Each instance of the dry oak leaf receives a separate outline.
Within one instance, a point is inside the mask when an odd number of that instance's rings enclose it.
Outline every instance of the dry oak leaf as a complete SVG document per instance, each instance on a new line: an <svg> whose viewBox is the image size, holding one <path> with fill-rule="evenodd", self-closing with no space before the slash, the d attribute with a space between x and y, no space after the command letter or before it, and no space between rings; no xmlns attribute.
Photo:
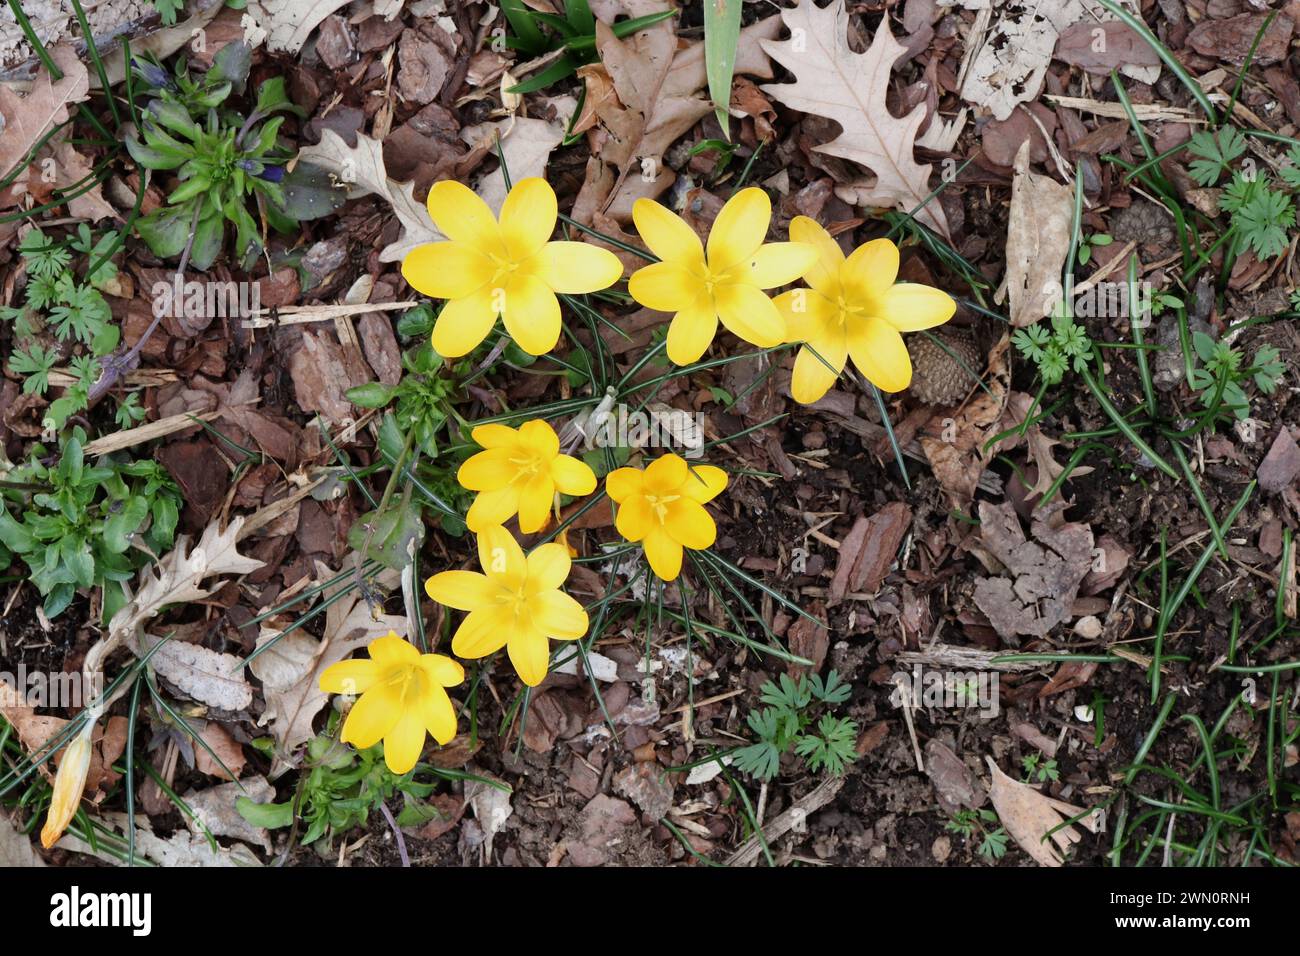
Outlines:
<svg viewBox="0 0 1300 956"><path fill-rule="evenodd" d="M274 52L297 53L308 39L312 31L331 14L347 4L348 0L249 0L245 21L246 38L254 47L264 41L268 49Z"/></svg>
<svg viewBox="0 0 1300 956"><path fill-rule="evenodd" d="M200 645L174 641L158 642L146 635L137 645L142 655L161 642L150 658L150 665L158 674L193 699L214 708L232 712L244 710L253 702L253 688L242 675L243 659L230 654L216 652Z"/></svg>
<svg viewBox="0 0 1300 956"><path fill-rule="evenodd" d="M0 813L0 868L37 867L45 867L45 863L35 850L30 838L13 827L6 816Z"/></svg>
<svg viewBox="0 0 1300 956"><path fill-rule="evenodd" d="M985 756L992 778L989 795L1001 823L1027 854L1044 867L1060 867L1064 859L1060 853L1082 838L1074 826L1060 826L1063 821L1087 813L1076 822L1094 834L1100 832L1104 824L1100 810L1088 811L1053 798L1004 774L993 759Z"/></svg>
<svg viewBox="0 0 1300 956"><path fill-rule="evenodd" d="M400 261L414 246L444 239L433 223L424 204L413 198L414 183L398 183L388 177L383 157L382 143L358 132L356 147L350 147L336 131L326 128L321 131L321 143L300 149L297 159L311 162L329 171L348 192L349 200L368 194L378 196L390 205L403 228L398 241L380 251L380 262Z"/></svg>
<svg viewBox="0 0 1300 956"><path fill-rule="evenodd" d="M663 153L713 109L710 99L698 95L707 82L703 43L693 43L679 50L671 22L665 20L622 40L615 36L609 24L619 12L634 17L660 12L664 6L657 0L626 0L617 10L597 11L596 44L605 78L588 78L588 98L583 111L593 110L600 121L601 135L593 149L599 160L617 171L596 195L587 184L583 185L586 202L617 223L629 221L633 202L640 197L656 198L672 185L676 175L663 161ZM774 15L743 28L738 39L734 67L735 76L748 75L770 80L773 75L770 62L759 42L776 37L780 24Z"/></svg>
<svg viewBox="0 0 1300 956"><path fill-rule="evenodd" d="M926 115L926 107L920 103L904 118L895 118L886 107L886 95L894 62L906 51L893 37L886 21L882 21L866 53L855 53L848 44L848 5L836 2L820 9L812 0L801 0L798 6L780 13L793 37L784 41L762 40L763 49L798 78L794 84L766 84L761 89L790 108L832 119L843 128L839 137L814 149L865 166L877 177L874 185L857 193L859 203L911 212L921 206L915 217L945 237L949 234L947 219L938 202L930 202L930 166L916 163L913 153L918 130Z"/></svg>
<svg viewBox="0 0 1300 956"><path fill-rule="evenodd" d="M1008 223L1005 286L1010 305L1009 318L1013 327L1027 326L1051 314L1062 299L1061 275L1068 250L1073 212L1073 194L1070 186L1058 183L1048 176L1029 172L1030 141L1026 139L1016 154Z"/></svg>
<svg viewBox="0 0 1300 956"><path fill-rule="evenodd" d="M319 676L326 669L391 630L401 635L408 631L405 617L390 615L371 616L369 604L359 600L354 593L336 601L327 608L323 635L319 640L300 629L280 638L272 647L255 657L249 666L254 676L262 682L266 705L258 723L259 727L269 725L276 743L277 757L271 773L272 779L289 766L293 752L314 736L312 721L329 699L319 688ZM259 649L278 636L278 629L265 628L258 638Z"/></svg>
<svg viewBox="0 0 1300 956"><path fill-rule="evenodd" d="M163 867L254 867L263 865L246 845L236 842L229 848L219 846L214 850L206 835L197 835L185 830L178 830L165 840L150 830L146 818L141 815L136 818L136 849L138 854ZM70 833L65 833L55 846L62 849L95 857L111 865L120 866L125 865L125 861L109 852L104 841L93 847ZM126 844L125 829L128 819L126 813L114 812L101 815L101 821L115 828L118 843Z"/></svg>
<svg viewBox="0 0 1300 956"><path fill-rule="evenodd" d="M1092 567L1093 533L1087 525L1071 522L1051 523L1065 506L1060 500L1037 510L1031 526L1033 540L1027 540L1013 506L1008 501L996 506L987 502L979 503L980 533L983 546L1008 569L1013 577L977 578L973 595L974 602L988 618L999 635L1012 644L1018 644L1017 634L1044 637L1053 627L1067 619L1081 583Z"/></svg>
<svg viewBox="0 0 1300 956"><path fill-rule="evenodd" d="M48 71L42 70L33 82L30 92L20 97L8 85L0 84L0 172L10 171L27 157L33 146L51 126L65 122L69 116L68 107L87 98L89 87L88 72L70 45L59 43L50 48L50 56L64 75L59 81L51 81Z"/></svg>
<svg viewBox="0 0 1300 956"><path fill-rule="evenodd" d="M960 94L967 101L989 109L997 120L1005 120L1018 103L1035 101L1038 97L1060 33L1077 22L1086 22L1096 29L1099 23L1113 18L1096 0L1040 0L1031 4L983 4L967 43L974 52L969 59ZM1120 66L1121 74L1150 85L1159 78L1159 67L1127 62ZM996 9L1001 11L998 21L989 29L991 18Z"/></svg>
<svg viewBox="0 0 1300 956"><path fill-rule="evenodd" d="M107 640L126 638L136 655L144 656L157 642L144 636L142 630L145 623L160 612L164 606L196 602L208 596L216 589L203 586L205 578L228 574L246 574L263 566L263 562L240 554L236 548L243 517L233 518L224 532L215 521L207 527L192 550L188 550L189 538L181 536L172 550L154 565L140 571L138 592L110 620ZM185 652L169 654L165 645L150 660L157 667L160 656L175 663L184 659ZM223 686L218 695L223 700L243 700L243 691L234 686ZM241 709L247 703L231 708L216 703L224 709ZM159 672L173 680L172 675L159 668Z"/></svg>

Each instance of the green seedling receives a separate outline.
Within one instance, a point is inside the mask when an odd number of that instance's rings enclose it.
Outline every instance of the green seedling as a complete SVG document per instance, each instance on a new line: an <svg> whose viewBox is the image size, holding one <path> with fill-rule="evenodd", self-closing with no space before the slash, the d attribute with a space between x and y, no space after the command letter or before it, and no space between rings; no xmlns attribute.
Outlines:
<svg viewBox="0 0 1300 956"><path fill-rule="evenodd" d="M828 711L849 699L851 689L833 669L823 683L820 675L801 676L797 682L785 674L781 674L779 684L768 680L760 689L760 698L767 706L748 715L747 721L758 741L735 752L735 763L738 769L761 780L771 780L778 774L781 757L791 750L801 757L809 771L840 775L856 758L857 724L850 719L837 717Z"/></svg>

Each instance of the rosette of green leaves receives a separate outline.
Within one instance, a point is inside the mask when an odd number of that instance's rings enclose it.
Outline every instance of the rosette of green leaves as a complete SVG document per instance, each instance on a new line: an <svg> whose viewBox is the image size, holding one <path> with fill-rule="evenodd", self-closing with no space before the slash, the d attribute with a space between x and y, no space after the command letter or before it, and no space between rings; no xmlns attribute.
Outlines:
<svg viewBox="0 0 1300 956"><path fill-rule="evenodd" d="M103 587L103 620L108 620L125 602L122 583L132 579L139 567L171 548L179 515L180 493L162 466L150 460L119 463L107 457L92 465L85 460L86 433L77 427L63 439L52 464L46 447L34 445L28 462L12 469L0 489L0 558L21 557L29 569L29 578L44 598L44 613L51 619L67 608L78 589Z"/></svg>
<svg viewBox="0 0 1300 956"><path fill-rule="evenodd" d="M242 259L258 252L262 245L256 212L279 232L292 233L297 221L334 212L344 199L320 169L300 162L290 174L285 168L295 151L278 141L285 114L303 115L286 94L283 78L274 77L259 85L255 108L246 116L225 107L229 96L246 85L251 58L242 42L223 47L202 83L188 77L183 81L153 75L155 95L140 113L140 128L127 135L126 144L131 157L144 169L176 173L177 183L164 206L137 221L136 229L155 254L168 259L179 257L190 246L189 263L197 269L207 269L221 252L228 225L235 227L235 252Z"/></svg>

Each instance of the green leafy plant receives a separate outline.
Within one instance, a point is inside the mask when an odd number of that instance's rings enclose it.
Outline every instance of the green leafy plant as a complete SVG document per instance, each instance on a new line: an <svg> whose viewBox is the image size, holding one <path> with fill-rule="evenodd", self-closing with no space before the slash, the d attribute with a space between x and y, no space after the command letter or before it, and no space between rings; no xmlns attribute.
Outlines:
<svg viewBox="0 0 1300 956"><path fill-rule="evenodd" d="M990 809L972 810L960 810L954 817L945 824L945 829L963 836L969 841L977 837L980 841L977 851L980 856L990 860L1000 859L1006 854L1008 835L1002 826L992 829L990 825L999 822L996 813Z"/></svg>
<svg viewBox="0 0 1300 956"><path fill-rule="evenodd" d="M1267 177L1260 175L1249 177L1239 171L1224 190L1220 199L1220 207L1231 214L1231 230L1237 236L1238 248L1251 248L1260 259L1272 258L1282 254L1288 248L1290 231L1295 227L1295 210L1292 196L1282 190L1273 188L1272 181Z"/></svg>
<svg viewBox="0 0 1300 956"><path fill-rule="evenodd" d="M185 0L150 0L153 7L158 11L162 23L167 26L174 25L177 21L177 14L183 10Z"/></svg>
<svg viewBox="0 0 1300 956"><path fill-rule="evenodd" d="M1192 371L1192 384L1199 393L1202 404L1209 408L1219 403L1229 408L1238 419L1249 418L1250 402L1243 385L1252 380L1263 394L1273 394L1285 371L1277 349L1271 346L1263 346L1256 352L1254 362L1250 367L1243 367L1244 357L1242 352L1223 341L1216 341L1203 332L1194 332L1192 339L1194 349L1203 364Z"/></svg>
<svg viewBox="0 0 1300 956"><path fill-rule="evenodd" d="M1042 755L1038 753L1032 753L1022 758L1022 765L1026 775L1024 783L1035 782L1059 781L1059 772L1056 759L1052 759L1042 762Z"/></svg>
<svg viewBox="0 0 1300 956"><path fill-rule="evenodd" d="M779 683L768 681L760 689L760 700L768 706L748 714L747 722L758 741L736 751L733 758L738 769L761 780L771 780L779 773L781 757L792 749L801 757L809 771L840 775L856 757L857 724L850 719L837 717L828 711L849 699L851 688L833 669L823 682L821 675L801 676L797 682L785 674L780 675Z"/></svg>
<svg viewBox="0 0 1300 956"><path fill-rule="evenodd" d="M371 814L399 793L403 800L403 809L394 816L398 827L418 826L438 817L440 811L426 800L437 788L440 781L459 779L481 779L452 771L445 771L421 762L403 776L394 775L385 764L381 744L362 750L356 750L333 739L340 719L338 712L331 712L327 732L311 740L307 747L307 770L301 779L295 800L278 803L259 804L244 796L236 798L236 809L251 825L272 829L288 827L294 823L295 803L305 828L301 840L303 846L344 833L356 827L366 825ZM484 781L500 788L494 781Z"/></svg>
<svg viewBox="0 0 1300 956"><path fill-rule="evenodd" d="M115 266L102 255L112 236L106 233L96 241L85 222L69 240L57 241L38 228L31 229L18 244L28 277L23 305L0 308L0 319L12 323L14 342L9 362L12 371L24 377L22 392L44 397L52 387L51 374L66 356L75 380L46 409L42 424L50 430L62 429L69 418L87 408L89 388L98 376L101 359L116 349L121 335L101 290L112 288L118 274ZM89 260L83 268L80 258Z"/></svg>
<svg viewBox="0 0 1300 956"><path fill-rule="evenodd" d="M0 488L0 558L8 560L17 554L28 566L29 578L43 596L45 614L51 619L66 609L78 589L102 587L105 621L125 602L121 583L132 579L137 569L171 547L179 515L180 493L163 468L152 460L119 462L109 456L92 465L85 460L86 433L76 427L61 442L55 456L41 444L33 445L28 462L8 469Z"/></svg>
<svg viewBox="0 0 1300 956"><path fill-rule="evenodd" d="M1225 126L1217 130L1200 130L1193 134L1188 145L1188 151L1195 157L1189 165L1189 171L1193 179L1204 188L1216 185L1222 174L1231 169L1231 163L1244 154L1247 147L1245 136L1233 126Z"/></svg>
<svg viewBox="0 0 1300 956"><path fill-rule="evenodd" d="M446 374L444 360L433 351L426 337L422 344L401 354L404 373L397 386L373 382L349 389L346 394L349 400L360 408L377 409L393 405L392 417L400 433L413 435L415 443L428 458L439 457L438 435L453 416L452 401L459 389L454 379Z"/></svg>
<svg viewBox="0 0 1300 956"><path fill-rule="evenodd" d="M299 163L291 176L284 168L295 152L278 137L285 113L303 114L287 97L283 77L272 77L259 84L255 106L246 116L227 107L229 96L244 90L252 57L246 45L239 41L223 47L202 79L194 79L182 63L173 77L155 63L144 61L137 70L152 96L140 113L140 128L125 138L128 153L143 169L174 173L177 181L164 206L137 221L136 230L157 256L171 259L189 253L188 264L206 270L222 251L227 224L235 226L235 252L242 258L261 250L261 234L249 204L276 230L289 233L297 221L333 212L339 200L317 167Z"/></svg>
<svg viewBox="0 0 1300 956"><path fill-rule="evenodd" d="M1076 372L1084 370L1092 357L1092 343L1084 330L1068 315L1059 312L1051 318L1050 328L1040 323L1020 329L1013 335L1012 340L1017 349L1037 366L1040 377L1045 385L1058 385L1071 366Z"/></svg>
<svg viewBox="0 0 1300 956"><path fill-rule="evenodd" d="M1083 237L1078 249L1078 261L1079 265L1085 265L1091 260L1094 249L1111 245L1114 241L1112 236L1105 234L1096 234L1089 236Z"/></svg>

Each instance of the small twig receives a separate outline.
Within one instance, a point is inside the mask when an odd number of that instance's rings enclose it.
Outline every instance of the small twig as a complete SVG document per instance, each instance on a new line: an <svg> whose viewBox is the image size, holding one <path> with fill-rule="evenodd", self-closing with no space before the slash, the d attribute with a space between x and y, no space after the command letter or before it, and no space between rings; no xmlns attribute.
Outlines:
<svg viewBox="0 0 1300 956"><path fill-rule="evenodd" d="M380 801L379 807L394 835L402 866L407 868L411 865L403 835L386 803Z"/></svg>
<svg viewBox="0 0 1300 956"><path fill-rule="evenodd" d="M103 364L100 376L88 391L87 404L92 405L106 394L124 374L133 370L138 365L140 352L161 322L162 313L155 309L156 314L144 333L126 353L120 356L110 356ZM174 275L175 279L181 280L191 255L202 208L202 203L197 203L192 220L189 235Z"/></svg>

